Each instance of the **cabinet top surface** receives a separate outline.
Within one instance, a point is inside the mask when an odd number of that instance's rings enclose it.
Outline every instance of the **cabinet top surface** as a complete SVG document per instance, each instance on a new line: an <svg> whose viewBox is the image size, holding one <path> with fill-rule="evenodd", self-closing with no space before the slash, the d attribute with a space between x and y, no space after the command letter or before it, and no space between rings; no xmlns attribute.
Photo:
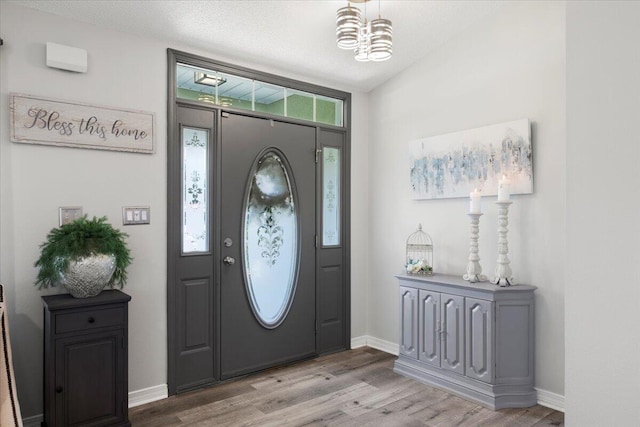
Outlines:
<svg viewBox="0 0 640 427"><path fill-rule="evenodd" d="M435 273L431 276L408 275L407 273L394 276L402 282L407 281L415 282L419 284L430 285L428 284L443 285L463 289L475 290L475 291L491 293L530 292L538 288L534 286L519 284L507 287L500 287L489 282L481 282L473 283L466 281L459 276L440 274Z"/></svg>
<svg viewBox="0 0 640 427"><path fill-rule="evenodd" d="M104 290L101 293L94 297L84 298L77 298L73 297L69 294L62 294L46 296L41 297L44 305L46 307L50 310L58 310L72 308L109 304L122 303L130 301L131 297L123 292L118 290Z"/></svg>

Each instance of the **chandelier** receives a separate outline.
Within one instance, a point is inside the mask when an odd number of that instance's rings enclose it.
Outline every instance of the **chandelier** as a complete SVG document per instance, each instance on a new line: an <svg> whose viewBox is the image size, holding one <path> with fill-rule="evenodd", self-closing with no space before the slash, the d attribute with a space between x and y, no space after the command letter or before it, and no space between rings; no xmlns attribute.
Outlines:
<svg viewBox="0 0 640 427"><path fill-rule="evenodd" d="M374 61L378 62L388 60L392 54L392 24L390 20L381 18L380 11L380 0L378 2L378 18L374 19L369 22L366 17L366 2L370 0L351 0L351 2L358 3L365 3L365 16L363 21L361 12L359 8L351 6L348 1L348 6L338 9L336 19L336 28L337 44L339 48L353 50L355 53L355 59L361 62Z"/></svg>

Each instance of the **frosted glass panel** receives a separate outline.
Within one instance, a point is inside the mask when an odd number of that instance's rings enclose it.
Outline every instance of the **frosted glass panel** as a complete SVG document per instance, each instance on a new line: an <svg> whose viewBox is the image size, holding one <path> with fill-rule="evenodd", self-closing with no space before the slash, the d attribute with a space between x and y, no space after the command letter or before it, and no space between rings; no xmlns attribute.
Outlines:
<svg viewBox="0 0 640 427"><path fill-rule="evenodd" d="M323 210L323 246L333 246L340 245L340 149L329 147L323 147L323 160L322 164L323 170L323 179L322 194L323 202L322 206Z"/></svg>
<svg viewBox="0 0 640 427"><path fill-rule="evenodd" d="M183 127L182 132L182 148L183 152L182 175L182 215L182 253L209 252L208 207L208 149L209 131L202 129Z"/></svg>
<svg viewBox="0 0 640 427"><path fill-rule="evenodd" d="M258 321L267 328L274 328L280 324L286 316L294 294L297 273L298 253L297 228L297 213L291 187L291 175L279 154L270 150L258 160L252 171L252 181L247 194L247 206L245 214L243 231L244 247L244 271L251 307Z"/></svg>

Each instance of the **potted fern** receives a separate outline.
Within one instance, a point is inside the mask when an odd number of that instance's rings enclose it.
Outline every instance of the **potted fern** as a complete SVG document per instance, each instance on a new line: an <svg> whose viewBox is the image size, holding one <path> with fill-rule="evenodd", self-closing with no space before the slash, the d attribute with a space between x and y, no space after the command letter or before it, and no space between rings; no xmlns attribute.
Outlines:
<svg viewBox="0 0 640 427"><path fill-rule="evenodd" d="M36 284L40 289L63 284L72 296L79 298L90 297L98 294L107 286L122 288L126 282L126 270L131 262L130 252L126 244L125 239L128 235L114 228L108 223L106 217L87 219L87 215L72 222L53 229L49 233L45 242L41 246L41 255L34 265L39 268Z"/></svg>

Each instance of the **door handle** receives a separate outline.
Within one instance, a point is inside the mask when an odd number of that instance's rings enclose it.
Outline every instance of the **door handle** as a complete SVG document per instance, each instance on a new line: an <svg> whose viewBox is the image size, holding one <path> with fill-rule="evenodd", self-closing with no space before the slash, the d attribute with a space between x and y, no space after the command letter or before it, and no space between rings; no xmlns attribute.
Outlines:
<svg viewBox="0 0 640 427"><path fill-rule="evenodd" d="M228 256L227 256L223 258L223 263L226 265L234 265L235 263L235 258Z"/></svg>

